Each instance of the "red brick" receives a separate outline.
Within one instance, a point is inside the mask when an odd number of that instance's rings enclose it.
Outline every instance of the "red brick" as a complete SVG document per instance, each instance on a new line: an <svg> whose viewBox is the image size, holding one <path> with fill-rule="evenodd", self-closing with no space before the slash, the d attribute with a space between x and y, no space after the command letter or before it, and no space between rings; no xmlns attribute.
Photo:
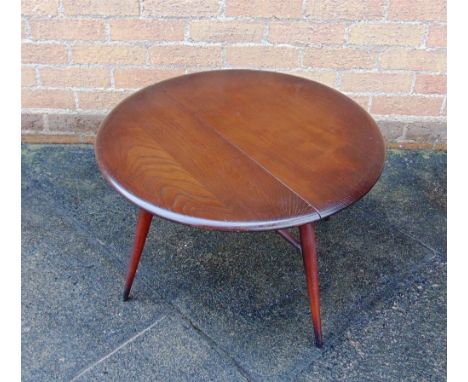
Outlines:
<svg viewBox="0 0 468 382"><path fill-rule="evenodd" d="M82 109L103 110L107 110L111 109L117 105L120 101L127 97L132 93L128 92L123 92L101 91L92 91L88 92L78 92L79 103L79 107Z"/></svg>
<svg viewBox="0 0 468 382"><path fill-rule="evenodd" d="M357 24L350 27L349 43L363 45L401 45L418 46L422 41L426 29L424 25L402 24L395 23L389 24Z"/></svg>
<svg viewBox="0 0 468 382"><path fill-rule="evenodd" d="M447 11L446 0L390 0L388 12L390 19L399 20L424 20L445 21Z"/></svg>
<svg viewBox="0 0 468 382"><path fill-rule="evenodd" d="M302 0L290 0L286 1L282 0L226 0L225 11L226 16L260 17L271 18L302 18Z"/></svg>
<svg viewBox="0 0 468 382"><path fill-rule="evenodd" d="M344 91L361 92L386 92L391 93L404 92L408 92L411 90L412 82L412 74L386 73L366 73L362 72L358 73L349 72L342 74L340 90Z"/></svg>
<svg viewBox="0 0 468 382"><path fill-rule="evenodd" d="M97 130L104 117L103 115L93 115L65 114L48 114L48 128L50 132L64 133L65 132L75 134L94 134Z"/></svg>
<svg viewBox="0 0 468 382"><path fill-rule="evenodd" d="M23 88L21 96L23 108L40 108L63 109L70 109L75 108L75 104L74 97L72 92L67 90L55 90L31 89Z"/></svg>
<svg viewBox="0 0 468 382"><path fill-rule="evenodd" d="M293 71L286 71L286 73L311 80L321 83L330 87L335 87L336 79L336 71L317 71L295 70Z"/></svg>
<svg viewBox="0 0 468 382"><path fill-rule="evenodd" d="M85 144L95 144L95 136L91 134L86 134L84 135L73 132L72 134L66 134L60 133L56 134L52 133L48 130L47 132L44 131L39 134L35 133L29 134L28 132L22 133L21 138L21 143L40 144L78 144L76 143Z"/></svg>
<svg viewBox="0 0 468 382"><path fill-rule="evenodd" d="M221 47L216 47L177 45L166 45L162 46L158 45L154 45L149 48L150 63L158 65L179 65L202 66L216 66L221 64Z"/></svg>
<svg viewBox="0 0 468 382"><path fill-rule="evenodd" d="M446 47L447 45L447 26L445 25L431 25L429 28L429 33L427 42L427 46L430 47Z"/></svg>
<svg viewBox="0 0 468 382"><path fill-rule="evenodd" d="M447 126L446 122L422 122L419 121L408 124L405 138L411 141L421 143L430 143L432 144L437 143L442 144L446 144L447 138Z"/></svg>
<svg viewBox="0 0 468 382"><path fill-rule="evenodd" d="M40 74L42 85L50 87L81 87L85 88L102 87L111 87L110 74L109 69L101 68L73 67L67 67L65 68L40 68Z"/></svg>
<svg viewBox="0 0 468 382"><path fill-rule="evenodd" d="M72 47L72 52L73 62L76 64L145 64L145 54L146 50L143 46L121 45L77 45Z"/></svg>
<svg viewBox="0 0 468 382"><path fill-rule="evenodd" d="M347 48L339 48L335 49L325 48L309 48L305 50L304 57L304 65L308 67L345 69L354 68L362 68L367 69L375 67L377 59L377 53L364 50Z"/></svg>
<svg viewBox="0 0 468 382"><path fill-rule="evenodd" d="M31 67L23 66L22 65L21 76L21 85L22 87L33 86L37 85L36 80L36 76L35 69Z"/></svg>
<svg viewBox="0 0 468 382"><path fill-rule="evenodd" d="M170 40L172 41L184 39L184 22L179 20L151 20L129 19L110 20L111 39L116 40Z"/></svg>
<svg viewBox="0 0 468 382"><path fill-rule="evenodd" d="M398 69L417 70L436 71L441 72L446 71L446 54L445 50L428 51L419 49L390 48L383 52L381 58L381 67L384 69Z"/></svg>
<svg viewBox="0 0 468 382"><path fill-rule="evenodd" d="M244 47L237 47L233 46L227 48L227 61L230 65L246 67L272 67L293 68L298 66L298 56L299 52L297 48L281 47L252 46Z"/></svg>
<svg viewBox="0 0 468 382"><path fill-rule="evenodd" d="M262 23L235 21L225 21L201 20L196 21L192 21L190 25L190 38L195 41L226 42L261 42L264 28Z"/></svg>
<svg viewBox="0 0 468 382"><path fill-rule="evenodd" d="M139 0L63 0L64 12L65 15L82 15L86 16L90 15L109 16L134 16L139 15Z"/></svg>
<svg viewBox="0 0 468 382"><path fill-rule="evenodd" d="M29 16L56 16L58 13L59 4L59 0L21 0L21 14Z"/></svg>
<svg viewBox="0 0 468 382"><path fill-rule="evenodd" d="M276 22L278 23L271 23L269 29L269 41L273 43L307 44L315 43L332 44L340 44L344 42L345 24L325 23L312 23L308 22L292 23Z"/></svg>
<svg viewBox="0 0 468 382"><path fill-rule="evenodd" d="M404 127L406 127L407 123L399 121L393 121L383 120L381 121L377 121L378 126L382 135L386 141L394 141L403 136L404 131Z"/></svg>
<svg viewBox="0 0 468 382"><path fill-rule="evenodd" d="M217 16L220 8L218 0L170 0L172 1L164 0L145 0L144 5L144 14L150 16L175 16L179 17L184 16L188 17L211 16Z"/></svg>
<svg viewBox="0 0 468 382"><path fill-rule="evenodd" d="M102 20L89 20L85 19L79 20L51 19L39 20L32 19L30 22L32 37L33 39L42 40L101 40L105 38L104 28L104 24Z"/></svg>
<svg viewBox="0 0 468 382"><path fill-rule="evenodd" d="M374 96L371 110L373 114L391 115L403 115L426 116L435 116L439 115L443 100L443 97L406 96Z"/></svg>
<svg viewBox="0 0 468 382"><path fill-rule="evenodd" d="M22 63L35 64L64 64L68 62L68 57L66 49L64 45L54 44L44 44L22 43Z"/></svg>
<svg viewBox="0 0 468 382"><path fill-rule="evenodd" d="M442 75L417 74L416 76L415 93L441 94L446 94L447 90L447 77Z"/></svg>
<svg viewBox="0 0 468 382"><path fill-rule="evenodd" d="M181 75L185 72L180 69L169 69L165 70L159 69L145 69L123 68L116 68L114 75L115 77L115 88L127 88L132 89L141 88L164 80Z"/></svg>
<svg viewBox="0 0 468 382"><path fill-rule="evenodd" d="M354 20L367 20L383 18L384 14L384 0L308 0L307 14L312 18L317 19L324 19L333 20L337 19Z"/></svg>
<svg viewBox="0 0 468 382"><path fill-rule="evenodd" d="M21 118L21 128L22 132L26 131L30 131L39 132L43 130L44 130L44 125L43 116L42 114L30 113L22 113Z"/></svg>

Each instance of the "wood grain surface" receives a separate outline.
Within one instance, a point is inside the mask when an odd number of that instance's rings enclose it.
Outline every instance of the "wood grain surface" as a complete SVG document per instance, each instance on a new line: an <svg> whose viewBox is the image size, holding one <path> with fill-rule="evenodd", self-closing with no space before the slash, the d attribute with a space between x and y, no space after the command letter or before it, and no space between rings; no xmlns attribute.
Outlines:
<svg viewBox="0 0 468 382"><path fill-rule="evenodd" d="M164 81L143 89L117 105L102 123L96 139L96 155L99 166L105 177L115 188L131 201L149 212L177 222L221 230L264 230L291 227L314 221L330 215L355 202L367 193L379 178L384 164L384 144L377 126L367 112L346 96L321 84L294 76L270 72L246 70L225 70L190 74Z"/></svg>

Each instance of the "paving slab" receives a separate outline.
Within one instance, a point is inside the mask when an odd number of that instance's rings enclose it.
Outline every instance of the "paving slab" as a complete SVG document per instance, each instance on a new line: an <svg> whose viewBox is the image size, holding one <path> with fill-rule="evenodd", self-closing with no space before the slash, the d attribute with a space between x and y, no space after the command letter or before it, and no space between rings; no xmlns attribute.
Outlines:
<svg viewBox="0 0 468 382"><path fill-rule="evenodd" d="M244 381L249 380L233 367L230 363L224 359L206 342L199 339L197 334L193 327L184 324L180 321L166 315L154 326L124 347L108 357L89 370L85 370L75 381L130 381L134 380L143 381Z"/></svg>
<svg viewBox="0 0 468 382"><path fill-rule="evenodd" d="M152 341L158 338L168 345L165 349L161 344L144 342L143 346L147 357L154 353L154 349L159 346L160 351L152 364L154 369L143 369L148 377L153 374L165 380L164 376L172 376L178 380L199 375L201 380L216 380L217 375L224 375L226 380L246 380L228 358L222 356L179 315L155 293L146 294L143 287L138 300L125 303L121 301L122 273L103 253L102 247L80 229L79 224L68 217L65 211L32 183L25 168L22 187L22 211L22 381L33 381L70 380L79 375L81 380L89 380L87 373L88 368L100 370L101 360L131 339L150 328L157 327L157 332L162 338L152 335ZM116 365L113 375L123 382L132 371L140 373L142 364L147 361L134 362L138 369L133 369L123 362ZM123 346L119 356L138 344ZM103 377L109 371L104 366Z"/></svg>
<svg viewBox="0 0 468 382"><path fill-rule="evenodd" d="M314 362L298 377L298 381L445 381L447 362L446 356L447 348L446 325L445 321L446 309L446 262L439 256L434 256L410 278L399 283L392 298L379 300L352 325L345 331L343 340L336 346L327 350L322 357Z"/></svg>
<svg viewBox="0 0 468 382"><path fill-rule="evenodd" d="M68 220L56 212L52 202L44 198L26 185L22 191L23 204L22 228L22 377L24 381L68 380L82 368L112 349L166 314L167 306L156 294L142 295L139 304L124 304L119 300L120 292L113 287L115 280L120 280L121 274L95 248Z"/></svg>
<svg viewBox="0 0 468 382"><path fill-rule="evenodd" d="M132 292L131 305L138 306L153 298L162 300L181 317L182 323L189 321L192 327L236 368L239 373L253 380L294 380L315 362L325 365L330 351L348 341L346 335L361 316L377 314L374 304L394 296L397 283L411 277L417 269L435 256L445 257L446 155L435 153L389 151L382 180L363 200L336 215L329 222L318 222L317 229L325 350L319 350L314 347L301 255L274 233L224 233L200 230L155 218ZM136 209L116 193L99 175L91 146L29 145L23 147L23 172L28 184L54 203L74 223L74 227L92 243L102 261L108 261L115 273L104 283L111 304L121 292L121 285L133 238ZM177 345L164 342L172 339L163 336L156 325L141 341L148 344L146 336L154 335L168 350ZM138 354L117 352L111 359L132 359L143 366ZM38 227L24 229L27 239ZM158 364L157 358L147 365L149 371ZM441 325L445 325L443 313L436 318ZM183 378L188 373L182 370L180 374L166 374ZM142 345L142 350L145 355L147 345Z"/></svg>
<svg viewBox="0 0 468 382"><path fill-rule="evenodd" d="M447 202L447 153L438 151L410 151L388 150L385 168L380 180L373 189L359 204L361 209L373 217L378 216L421 243L441 253L446 254L447 222L446 218Z"/></svg>
<svg viewBox="0 0 468 382"><path fill-rule="evenodd" d="M187 232L187 237L180 233L179 238L186 247L176 248L171 252L161 251L152 244L148 245L147 254L142 261L140 277L150 280L156 291L175 304L203 330L233 356L255 379L282 380L292 376L313 358L321 356L321 351L314 347L301 255L272 233L250 234L206 234ZM356 212L350 213L320 225L318 231L323 329L327 347L336 339L340 339L350 320L367 308L370 302L392 292L391 280L406 276L419 261L433 254L422 246L415 246L411 239L396 230L366 220ZM150 272L155 269L161 270L156 274Z"/></svg>

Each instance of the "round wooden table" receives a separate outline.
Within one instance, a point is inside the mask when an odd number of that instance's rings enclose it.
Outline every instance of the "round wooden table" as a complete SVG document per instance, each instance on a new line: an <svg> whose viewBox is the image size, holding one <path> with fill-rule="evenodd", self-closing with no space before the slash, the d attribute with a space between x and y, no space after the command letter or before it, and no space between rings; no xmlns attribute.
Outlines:
<svg viewBox="0 0 468 382"><path fill-rule="evenodd" d="M381 174L385 156L383 139L376 124L366 111L348 97L322 84L294 76L270 72L246 70L221 70L184 75L149 86L130 96L115 107L101 124L96 141L96 158L103 175L115 189L140 208L134 245L124 291L124 301L128 297L153 215L176 222L215 230L236 231L275 230L302 252L303 257L315 336L317 346L322 346L318 276L314 222L327 217L354 203L370 190ZM300 234L300 242L286 229L298 226Z"/></svg>

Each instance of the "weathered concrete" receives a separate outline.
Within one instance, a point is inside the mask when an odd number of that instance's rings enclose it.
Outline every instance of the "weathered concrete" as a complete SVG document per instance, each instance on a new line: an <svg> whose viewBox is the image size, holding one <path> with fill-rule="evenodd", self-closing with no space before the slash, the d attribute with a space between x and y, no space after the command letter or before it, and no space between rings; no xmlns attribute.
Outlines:
<svg viewBox="0 0 468 382"><path fill-rule="evenodd" d="M91 146L32 145L23 147L23 252L22 256L23 310L23 380L68 380L80 374L80 380L294 380L345 381L445 380L446 356L446 284L445 280L446 214L446 155L442 153L390 151L382 179L364 199L317 226L325 347L322 351L314 347L301 256L275 233L225 233L204 231L155 218L129 302L120 302L122 283L133 235L136 209L111 189L99 175Z"/></svg>

